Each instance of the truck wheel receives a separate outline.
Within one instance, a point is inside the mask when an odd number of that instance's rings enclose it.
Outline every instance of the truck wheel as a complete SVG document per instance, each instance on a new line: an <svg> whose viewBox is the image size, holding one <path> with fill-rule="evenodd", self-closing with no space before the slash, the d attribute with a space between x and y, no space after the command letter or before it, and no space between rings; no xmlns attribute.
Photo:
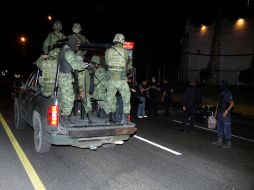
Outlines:
<svg viewBox="0 0 254 190"><path fill-rule="evenodd" d="M41 153L49 152L51 145L47 140L46 133L46 128L44 120L41 120L40 114L36 111L35 111L33 115L33 119L34 135L34 145L36 152Z"/></svg>
<svg viewBox="0 0 254 190"><path fill-rule="evenodd" d="M26 124L25 122L21 117L20 110L18 102L18 100L19 99L15 98L14 103L14 120L15 128L18 129L22 129L24 128Z"/></svg>

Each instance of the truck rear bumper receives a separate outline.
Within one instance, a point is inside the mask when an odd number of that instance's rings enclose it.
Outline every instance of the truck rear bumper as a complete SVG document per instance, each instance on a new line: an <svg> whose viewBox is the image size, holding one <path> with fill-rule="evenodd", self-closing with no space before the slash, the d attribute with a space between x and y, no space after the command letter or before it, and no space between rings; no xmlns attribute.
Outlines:
<svg viewBox="0 0 254 190"><path fill-rule="evenodd" d="M135 133L137 129L136 127L122 127L124 126L118 127L114 126L100 127L92 126L94 127L84 127L70 128L66 128L61 130L61 133L58 131L52 133L48 133L48 137L49 141L51 144L60 145L69 145L76 146L82 148L88 148L92 146L96 146L97 147L103 144L112 143L129 139L129 136Z"/></svg>
<svg viewBox="0 0 254 190"><path fill-rule="evenodd" d="M137 129L138 128L132 127L94 127L90 127L83 130L79 128L75 128L68 130L67 135L71 138L82 138L93 137L110 136L127 135L131 135L135 133Z"/></svg>

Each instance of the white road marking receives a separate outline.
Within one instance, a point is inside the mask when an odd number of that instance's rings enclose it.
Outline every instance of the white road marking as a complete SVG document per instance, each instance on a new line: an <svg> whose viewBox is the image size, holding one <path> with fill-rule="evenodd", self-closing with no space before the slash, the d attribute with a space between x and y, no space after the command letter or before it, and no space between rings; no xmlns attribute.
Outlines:
<svg viewBox="0 0 254 190"><path fill-rule="evenodd" d="M178 152L163 146L158 144L146 139L136 135L134 135L134 137L140 140L150 144L164 150L174 154L177 155L181 155L183 154Z"/></svg>
<svg viewBox="0 0 254 190"><path fill-rule="evenodd" d="M254 142L254 140L252 139L250 139L243 137L235 135L232 134L233 137L244 140L252 142ZM196 125L194 125L194 127L209 131L216 133L216 130L214 130L207 128ZM174 122L182 124L184 122L176 120L171 120Z"/></svg>

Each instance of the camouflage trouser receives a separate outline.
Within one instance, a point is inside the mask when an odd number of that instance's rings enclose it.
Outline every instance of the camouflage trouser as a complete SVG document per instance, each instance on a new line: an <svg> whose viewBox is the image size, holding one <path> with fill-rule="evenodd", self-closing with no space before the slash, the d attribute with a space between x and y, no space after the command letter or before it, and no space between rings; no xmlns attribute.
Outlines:
<svg viewBox="0 0 254 190"><path fill-rule="evenodd" d="M106 98L107 96L106 92L107 92L105 88L103 87L98 87L100 86L96 87L95 87L94 91L93 96L94 99L98 100L98 104L100 108L105 110L106 108L106 100L107 102ZM116 105L116 99L117 101L116 97L114 97L111 102L112 105ZM111 112L115 112L116 110L116 106L111 106L113 107L111 111Z"/></svg>
<svg viewBox="0 0 254 190"><path fill-rule="evenodd" d="M123 113L130 113L131 106L130 105L130 90L126 80L109 80L108 82L106 98L106 107L105 111L107 115L108 114L111 112L115 112L116 110L116 104L113 104L113 103L116 99L116 92L119 91L122 97L123 105Z"/></svg>
<svg viewBox="0 0 254 190"><path fill-rule="evenodd" d="M88 112L92 110L91 102L90 98L91 100L91 97L89 93L86 93L85 97L82 98L82 102L85 109L85 113L87 114Z"/></svg>
<svg viewBox="0 0 254 190"><path fill-rule="evenodd" d="M74 98L73 83L72 85L73 79L71 74L67 74L61 73L59 75L59 86L61 97L61 105L62 115L70 115L73 107L74 106L74 102L75 96Z"/></svg>

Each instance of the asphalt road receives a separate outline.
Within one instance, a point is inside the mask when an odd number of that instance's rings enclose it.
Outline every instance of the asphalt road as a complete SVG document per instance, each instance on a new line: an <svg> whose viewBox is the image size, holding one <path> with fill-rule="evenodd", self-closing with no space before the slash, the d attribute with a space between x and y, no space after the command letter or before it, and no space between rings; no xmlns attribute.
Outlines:
<svg viewBox="0 0 254 190"><path fill-rule="evenodd" d="M237 190L254 190L254 143L249 141L237 138L233 138L233 149L225 149L211 144L216 138L215 133L198 128L192 133L184 133L178 131L180 124L171 120L181 120L177 115L173 115L169 118L159 116L155 118L140 119L132 118L138 128L137 134L122 145L118 145L112 148L99 148L95 151L67 146L52 146L50 153L40 154L35 152L33 145L33 129L27 126L24 130L15 130L13 120L13 107L10 95L1 92L0 111L14 135L46 189L51 190L144 190L205 190ZM9 139L0 123L0 189L7 190L33 189L33 186ZM163 146L161 148L140 140L136 137L141 137ZM182 155L176 155L168 151L168 149L176 151ZM247 133L254 132L249 125Z"/></svg>

